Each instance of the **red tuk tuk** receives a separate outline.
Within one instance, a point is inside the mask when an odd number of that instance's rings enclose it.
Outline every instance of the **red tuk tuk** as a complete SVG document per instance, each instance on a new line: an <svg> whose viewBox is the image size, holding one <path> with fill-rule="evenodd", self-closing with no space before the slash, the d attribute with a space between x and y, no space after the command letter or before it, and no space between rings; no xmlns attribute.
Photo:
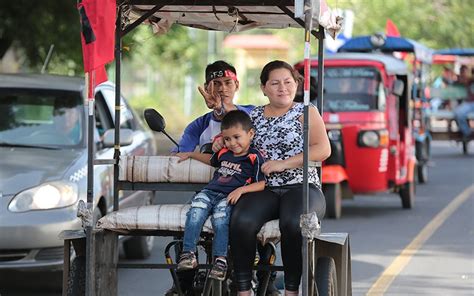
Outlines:
<svg viewBox="0 0 474 296"><path fill-rule="evenodd" d="M341 199L346 198L353 198L353 194L363 194L389 191L398 192L401 198L403 208L413 208L415 196L414 172L416 168L415 145L412 129L410 102L411 98L410 71L404 62L389 55L370 53L339 53L325 57L324 64L324 92L325 100L323 116L331 143L332 156L323 163L322 183L327 203L326 215L331 218L339 218L341 214ZM312 71L312 84L317 82L317 71ZM303 64L299 62L295 69L302 70ZM317 61L312 61L312 67L317 65ZM313 100L318 95L312 95Z"/></svg>

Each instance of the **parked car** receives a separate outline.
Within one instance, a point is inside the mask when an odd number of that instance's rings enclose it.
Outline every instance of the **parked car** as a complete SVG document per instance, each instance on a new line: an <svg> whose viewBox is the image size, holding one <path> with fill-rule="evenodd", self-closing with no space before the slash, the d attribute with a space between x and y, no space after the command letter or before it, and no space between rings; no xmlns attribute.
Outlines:
<svg viewBox="0 0 474 296"><path fill-rule="evenodd" d="M63 240L58 236L62 230L82 229L81 222L76 216L78 201L87 199L87 107L85 95L84 79L71 77L46 75L0 74L0 270L32 271L45 270L61 270L63 265ZM95 159L113 159L113 142L115 86L107 81L96 88L95 121ZM121 147L121 155L152 155L157 152L152 132L145 126L122 97L120 132L130 143ZM94 165L94 215L102 216L113 209L113 165ZM153 237L130 237L124 244L125 255L129 258L145 258L149 256L153 243ZM120 207L134 206L152 203L152 192L135 191L133 192L121 192Z"/></svg>

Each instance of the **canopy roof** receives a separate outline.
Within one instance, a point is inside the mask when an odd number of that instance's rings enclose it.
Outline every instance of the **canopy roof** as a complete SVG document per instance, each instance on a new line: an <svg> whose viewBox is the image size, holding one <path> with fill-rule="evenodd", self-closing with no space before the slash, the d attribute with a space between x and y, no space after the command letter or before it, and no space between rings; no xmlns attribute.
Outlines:
<svg viewBox="0 0 474 296"><path fill-rule="evenodd" d="M369 36L363 36L355 37L349 40L338 49L338 52L367 52L378 51L386 53L401 52L410 52L415 54L416 59L424 63L431 64L432 58L433 50L413 40L401 37L396 37L388 36L384 37L376 35L371 35Z"/></svg>
<svg viewBox="0 0 474 296"><path fill-rule="evenodd" d="M463 56L474 56L474 48L450 48L446 49L443 49L435 51L434 54L443 55Z"/></svg>
<svg viewBox="0 0 474 296"><path fill-rule="evenodd" d="M192 27L210 30L215 30L231 32L237 32L254 28L273 28L304 27L304 17L300 18L294 18L295 6L295 0L244 0L240 1L218 0L205 0L201 1L189 0L125 0L120 3L125 5L124 14L125 19L132 22L148 12L153 12L153 16L149 20L155 27L158 32L166 32L172 24L179 24ZM331 25L326 25L324 21L319 22L320 8L320 0L313 0L313 28L317 27L319 24L329 30ZM326 8L322 6L323 13Z"/></svg>

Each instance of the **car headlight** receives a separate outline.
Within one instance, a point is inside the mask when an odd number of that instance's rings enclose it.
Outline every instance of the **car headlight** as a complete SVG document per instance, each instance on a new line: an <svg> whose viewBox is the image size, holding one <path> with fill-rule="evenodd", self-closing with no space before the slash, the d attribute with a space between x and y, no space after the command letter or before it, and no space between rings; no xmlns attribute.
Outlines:
<svg viewBox="0 0 474 296"><path fill-rule="evenodd" d="M33 188L21 192L13 198L8 207L9 211L14 212L24 212L34 210L42 210L65 207L72 205L78 201L78 189L76 183L57 181L59 182L49 182Z"/></svg>

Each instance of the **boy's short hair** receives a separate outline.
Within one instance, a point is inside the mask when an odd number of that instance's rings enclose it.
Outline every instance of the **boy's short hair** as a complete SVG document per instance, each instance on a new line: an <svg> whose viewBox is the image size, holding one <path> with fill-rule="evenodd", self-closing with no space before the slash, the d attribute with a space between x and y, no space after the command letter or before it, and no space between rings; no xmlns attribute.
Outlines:
<svg viewBox="0 0 474 296"><path fill-rule="evenodd" d="M247 132L251 130L253 126L250 116L244 111L240 110L232 110L226 114L222 120L221 125L221 131L229 128L237 126L241 126L243 130L247 131Z"/></svg>

